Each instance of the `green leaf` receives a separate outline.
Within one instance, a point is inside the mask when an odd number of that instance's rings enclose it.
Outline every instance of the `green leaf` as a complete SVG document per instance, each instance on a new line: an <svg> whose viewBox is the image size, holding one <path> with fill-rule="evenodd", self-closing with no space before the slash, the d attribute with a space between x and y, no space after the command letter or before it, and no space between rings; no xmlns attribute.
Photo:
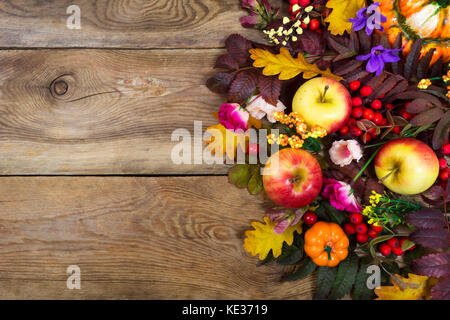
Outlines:
<svg viewBox="0 0 450 320"><path fill-rule="evenodd" d="M406 239L403 243L401 247L402 251L406 251L415 245L414 242L410 241L411 240Z"/></svg>
<svg viewBox="0 0 450 320"><path fill-rule="evenodd" d="M303 247L298 247L294 245L288 246L285 242L284 244L282 252L282 253L276 260L279 264L284 265L291 265L295 264L300 261L303 256Z"/></svg>
<svg viewBox="0 0 450 320"><path fill-rule="evenodd" d="M282 280L287 281L293 281L302 279L314 272L317 266L316 264L312 262L313 261L308 258L306 258L298 269L292 273L285 275Z"/></svg>
<svg viewBox="0 0 450 320"><path fill-rule="evenodd" d="M402 130L400 134L400 135L404 136L407 132L412 126L409 122Z"/></svg>
<svg viewBox="0 0 450 320"><path fill-rule="evenodd" d="M258 261L257 266L261 266L267 264L276 260L273 256L272 251L273 250L270 250L267 256L264 260L260 261L260 260Z"/></svg>
<svg viewBox="0 0 450 320"><path fill-rule="evenodd" d="M361 262L360 268L356 276L354 289L353 294L353 299L358 300L371 300L374 294L373 290L367 287L367 280L371 274L367 272L367 268L371 265L373 265L372 259L363 259L366 260Z"/></svg>
<svg viewBox="0 0 450 320"><path fill-rule="evenodd" d="M250 194L254 195L259 193L262 192L263 188L263 182L262 177L259 171L259 166L257 171L253 173L253 174L248 182L248 190Z"/></svg>
<svg viewBox="0 0 450 320"><path fill-rule="evenodd" d="M324 205L323 206L324 201L323 200L320 204L320 205L315 211L319 219L319 220L328 222L330 221L330 217L329 216L326 212Z"/></svg>
<svg viewBox="0 0 450 320"><path fill-rule="evenodd" d="M246 188L248 185L249 181L251 177L250 172L250 165L246 164L239 164L241 165L237 165L230 169L229 174L228 174L230 182L240 188Z"/></svg>
<svg viewBox="0 0 450 320"><path fill-rule="evenodd" d="M342 224L346 217L345 213L333 207L330 203L323 201L322 204L325 208L327 213L329 216L331 221L336 223L340 225L341 224Z"/></svg>
<svg viewBox="0 0 450 320"><path fill-rule="evenodd" d="M426 125L418 127L411 135L408 135L409 137L414 136L416 136L421 132L426 130L432 126L431 124L427 125Z"/></svg>
<svg viewBox="0 0 450 320"><path fill-rule="evenodd" d="M416 245L416 248L412 250L408 251L407 250L403 256L403 260L406 264L410 265L409 264L416 259L420 258L423 254L423 247L419 245Z"/></svg>
<svg viewBox="0 0 450 320"><path fill-rule="evenodd" d="M330 291L335 279L337 271L337 268L323 267L319 267L317 275L316 285L315 289L314 298L316 300L321 300L326 299L326 298Z"/></svg>
<svg viewBox="0 0 450 320"><path fill-rule="evenodd" d="M380 137L380 139L384 139L389 133L391 133L394 127L391 127L389 128L383 132L383 133Z"/></svg>
<svg viewBox="0 0 450 320"><path fill-rule="evenodd" d="M321 145L318 139L310 137L306 139L305 140L302 148L308 151L317 152L321 151Z"/></svg>
<svg viewBox="0 0 450 320"><path fill-rule="evenodd" d="M296 232L294 232L294 239L293 244L300 248L302 248L303 251L304 245L304 241L303 236L299 234Z"/></svg>
<svg viewBox="0 0 450 320"><path fill-rule="evenodd" d="M350 292L355 281L356 276L358 269L358 262L359 258L355 255L350 255L352 256L346 258L345 260L340 263L335 280L333 284L331 292L328 299L340 299Z"/></svg>

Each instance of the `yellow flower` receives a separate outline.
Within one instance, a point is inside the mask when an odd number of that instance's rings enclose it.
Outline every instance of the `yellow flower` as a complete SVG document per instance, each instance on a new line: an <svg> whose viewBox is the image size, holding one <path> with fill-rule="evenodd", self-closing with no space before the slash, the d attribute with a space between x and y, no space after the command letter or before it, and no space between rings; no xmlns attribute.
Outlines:
<svg viewBox="0 0 450 320"><path fill-rule="evenodd" d="M300 222L293 226L289 226L283 233L279 234L274 233L276 222L271 221L268 217L264 217L265 224L258 222L253 222L252 226L255 230L247 230L245 233L246 237L244 240L244 249L254 256L259 254L259 260L264 260L272 249L273 257L277 258L281 255L283 243L285 242L289 245L292 245L294 237L294 231L301 235L302 231L302 223Z"/></svg>
<svg viewBox="0 0 450 320"><path fill-rule="evenodd" d="M353 18L356 17L357 11L362 8L366 6L366 0L328 0L326 6L332 10L331 12L325 20L325 22L329 22L328 30L334 35L342 35L346 30L349 34L351 32L353 23L349 22L349 18Z"/></svg>
<svg viewBox="0 0 450 320"><path fill-rule="evenodd" d="M370 214L371 212L372 214L372 207L370 206L366 206L363 210L362 214L366 216Z"/></svg>
<svg viewBox="0 0 450 320"><path fill-rule="evenodd" d="M428 88L432 83L430 79L421 79L418 84L417 87L420 89L424 90Z"/></svg>

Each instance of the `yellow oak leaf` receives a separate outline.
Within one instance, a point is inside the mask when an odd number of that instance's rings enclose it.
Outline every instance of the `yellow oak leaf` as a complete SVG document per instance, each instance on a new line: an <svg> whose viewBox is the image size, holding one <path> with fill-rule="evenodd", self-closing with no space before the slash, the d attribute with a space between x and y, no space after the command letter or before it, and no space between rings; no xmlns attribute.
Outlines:
<svg viewBox="0 0 450 320"><path fill-rule="evenodd" d="M213 154L217 154L221 155L226 154L229 159L234 159L237 153L237 147L239 146L242 152L245 152L246 148L249 138L249 133L236 133L230 130L228 130L220 123L209 127L205 130L212 136L204 140L208 145L205 150Z"/></svg>
<svg viewBox="0 0 450 320"><path fill-rule="evenodd" d="M348 21L351 18L355 18L358 10L366 6L366 0L329 0L326 5L328 8L333 9L329 15L325 20L325 22L329 22L328 30L334 35L342 35L346 31L350 34L352 27L352 23Z"/></svg>
<svg viewBox="0 0 450 320"><path fill-rule="evenodd" d="M311 64L307 62L302 54L298 54L297 58L293 58L287 48L282 47L279 54L274 54L267 50L257 48L249 50L252 59L254 60L253 65L255 67L263 67L263 75L270 76L279 74L279 80L287 80L293 78L302 72L303 79L309 79L320 74L320 75L334 79L339 81L343 79L343 78L333 74L329 69L324 71L319 69L315 64Z"/></svg>
<svg viewBox="0 0 450 320"><path fill-rule="evenodd" d="M251 116L249 116L248 125L249 128L261 129L262 125L262 121L259 119L254 118Z"/></svg>
<svg viewBox="0 0 450 320"><path fill-rule="evenodd" d="M428 284L429 277L417 275L409 273L408 278L404 278L397 274L390 278L394 286L382 286L374 290L376 295L378 296L377 300L417 300L421 299L425 297L429 294L430 287Z"/></svg>
<svg viewBox="0 0 450 320"><path fill-rule="evenodd" d="M289 245L292 245L294 237L294 230L301 235L302 229L302 223L300 222L293 226L289 226L282 234L274 234L274 229L277 223L272 221L267 217L264 217L265 224L256 221L251 223L254 230L247 230L245 233L246 237L244 240L244 249L253 255L259 254L259 259L264 261L271 249L274 257L276 258L281 255L282 251L283 242L285 242Z"/></svg>

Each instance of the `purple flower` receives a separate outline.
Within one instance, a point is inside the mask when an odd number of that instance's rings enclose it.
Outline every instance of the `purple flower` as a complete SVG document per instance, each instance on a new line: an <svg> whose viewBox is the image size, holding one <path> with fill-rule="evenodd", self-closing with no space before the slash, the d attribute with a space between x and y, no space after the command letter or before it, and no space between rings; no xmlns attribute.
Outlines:
<svg viewBox="0 0 450 320"><path fill-rule="evenodd" d="M259 23L259 15L258 15L254 13L251 13L247 16L243 16L245 17L240 18L241 25L245 28L252 28Z"/></svg>
<svg viewBox="0 0 450 320"><path fill-rule="evenodd" d="M272 8L268 0L242 0L241 3L242 8L248 12L248 16L242 17L240 20L243 27L248 28L253 28L262 30L266 28L268 25L274 21L275 17L279 12L279 8Z"/></svg>
<svg viewBox="0 0 450 320"><path fill-rule="evenodd" d="M228 130L235 131L240 129L246 131L248 128L249 113L244 109L241 108L239 104L233 103L224 103L220 108L218 115L219 122Z"/></svg>
<svg viewBox="0 0 450 320"><path fill-rule="evenodd" d="M295 211L288 209L267 209L268 216L270 220L277 223L274 229L274 234L280 234L284 232L289 226L293 226L297 224L300 220L303 215L306 211L306 208L301 208Z"/></svg>
<svg viewBox="0 0 450 320"><path fill-rule="evenodd" d="M357 56L356 59L362 61L369 60L366 66L366 70L369 72L376 72L376 75L380 75L383 71L385 63L390 63L399 61L401 57L399 57L393 53L396 52L402 51L402 49L387 49L380 45L379 46L373 47L370 54Z"/></svg>
<svg viewBox="0 0 450 320"><path fill-rule="evenodd" d="M365 28L366 34L370 36L375 28L381 31L385 30L381 24L387 21L387 19L379 10L379 2L375 2L368 7L364 7L360 9L357 13L357 17L349 19L349 22L353 23L353 30L358 31Z"/></svg>
<svg viewBox="0 0 450 320"><path fill-rule="evenodd" d="M354 195L350 185L346 183L332 179L324 179L324 183L325 187L322 192L322 196L329 201L332 206L339 210L346 211L352 213L358 213L363 209L358 203L356 198Z"/></svg>

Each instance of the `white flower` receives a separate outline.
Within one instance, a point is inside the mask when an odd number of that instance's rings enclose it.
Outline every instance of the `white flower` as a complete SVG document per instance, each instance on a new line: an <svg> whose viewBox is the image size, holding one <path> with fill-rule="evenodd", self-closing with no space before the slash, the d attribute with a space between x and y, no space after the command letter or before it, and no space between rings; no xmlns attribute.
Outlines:
<svg viewBox="0 0 450 320"><path fill-rule="evenodd" d="M279 99L276 106L272 105L267 102L260 96L254 96L247 105L246 110L250 113L253 118L258 119L262 119L265 115L271 123L275 123L274 114L276 112L283 112L286 108L283 103Z"/></svg>
<svg viewBox="0 0 450 320"><path fill-rule="evenodd" d="M359 161L362 156L362 152L361 148L359 144L356 140L341 140L337 141L334 141L329 151L330 157L333 163L342 167L350 164L353 159Z"/></svg>

